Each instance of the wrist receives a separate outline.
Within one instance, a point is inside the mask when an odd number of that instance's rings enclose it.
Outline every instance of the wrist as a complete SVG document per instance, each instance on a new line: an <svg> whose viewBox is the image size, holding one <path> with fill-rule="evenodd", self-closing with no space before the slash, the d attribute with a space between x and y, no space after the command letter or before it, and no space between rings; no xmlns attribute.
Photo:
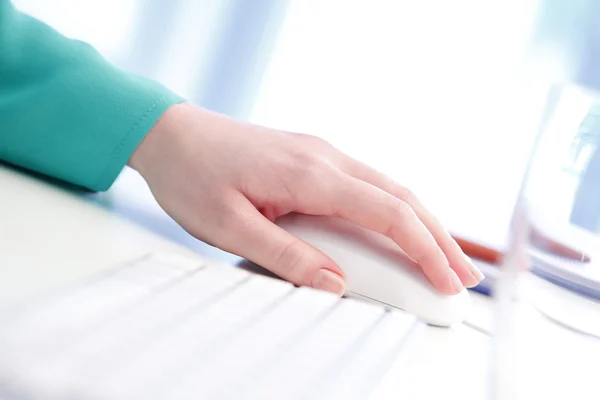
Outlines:
<svg viewBox="0 0 600 400"><path fill-rule="evenodd" d="M134 169L146 179L151 169L160 159L166 149L167 143L172 139L173 133L176 129L177 120L182 108L190 107L185 103L179 103L171 106L164 112L156 123L148 132L133 152L128 162L128 166Z"/></svg>

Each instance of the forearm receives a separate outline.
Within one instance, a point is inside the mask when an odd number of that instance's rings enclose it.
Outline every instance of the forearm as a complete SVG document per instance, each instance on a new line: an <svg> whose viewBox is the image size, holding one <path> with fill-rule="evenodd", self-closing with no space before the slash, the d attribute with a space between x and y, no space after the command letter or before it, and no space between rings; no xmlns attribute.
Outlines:
<svg viewBox="0 0 600 400"><path fill-rule="evenodd" d="M13 164L96 190L105 190L110 186L138 144L168 107L182 99L158 84L120 70L111 65L87 44L64 37L43 23L16 11L7 0L0 0L0 158Z"/></svg>

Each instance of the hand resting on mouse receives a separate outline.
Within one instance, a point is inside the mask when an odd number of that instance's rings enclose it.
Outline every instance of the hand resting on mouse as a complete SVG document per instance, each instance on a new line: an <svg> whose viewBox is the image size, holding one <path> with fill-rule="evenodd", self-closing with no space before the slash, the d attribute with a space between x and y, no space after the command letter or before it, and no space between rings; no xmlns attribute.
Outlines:
<svg viewBox="0 0 600 400"><path fill-rule="evenodd" d="M459 294L441 294L433 288L418 265L401 250L399 246L386 236L363 228L349 221L340 218L324 216L311 216L303 214L291 213L276 219L277 225L328 255L344 272L346 279L346 295L401 309L417 316L422 320L430 324L440 326L449 326L463 321L470 309L470 295L464 288Z"/></svg>
<svg viewBox="0 0 600 400"><path fill-rule="evenodd" d="M345 272L328 256L273 223L277 217L293 212L315 215L340 217L365 228L387 236L418 264L427 278L440 293L455 294L480 282L482 274L463 253L444 227L419 201L413 193L375 170L344 154L323 140L313 136L275 130L245 123L184 103L170 107L133 153L129 164L143 176L159 204L187 231L201 240L250 260L291 282L341 294L345 291Z"/></svg>

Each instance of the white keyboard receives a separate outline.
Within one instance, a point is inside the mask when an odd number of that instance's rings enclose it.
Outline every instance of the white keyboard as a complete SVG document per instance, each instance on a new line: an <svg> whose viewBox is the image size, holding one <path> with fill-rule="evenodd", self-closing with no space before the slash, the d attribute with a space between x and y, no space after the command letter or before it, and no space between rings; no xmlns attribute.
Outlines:
<svg viewBox="0 0 600 400"><path fill-rule="evenodd" d="M396 358L416 323L415 318L408 314L306 288L297 288L286 282L250 273L235 267L218 265L199 259L170 254L153 254L69 287L61 289L9 310L0 316L0 399L82 399L99 400L170 399L336 399L367 398Z"/></svg>

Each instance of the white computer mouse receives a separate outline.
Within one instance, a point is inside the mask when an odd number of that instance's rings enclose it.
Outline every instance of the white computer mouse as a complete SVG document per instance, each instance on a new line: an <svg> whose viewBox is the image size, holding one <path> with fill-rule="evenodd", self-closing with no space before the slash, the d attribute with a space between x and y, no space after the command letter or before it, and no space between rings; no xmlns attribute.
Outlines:
<svg viewBox="0 0 600 400"><path fill-rule="evenodd" d="M292 213L279 218L276 222L282 228L325 253L341 267L346 277L346 295L369 299L395 307L416 315L429 324L441 326L447 326L461 321L466 317L470 304L470 299L467 289L456 295L445 295L437 292L429 282L417 264L411 259L390 239L378 233L367 230L351 222L339 218L307 215Z"/></svg>

